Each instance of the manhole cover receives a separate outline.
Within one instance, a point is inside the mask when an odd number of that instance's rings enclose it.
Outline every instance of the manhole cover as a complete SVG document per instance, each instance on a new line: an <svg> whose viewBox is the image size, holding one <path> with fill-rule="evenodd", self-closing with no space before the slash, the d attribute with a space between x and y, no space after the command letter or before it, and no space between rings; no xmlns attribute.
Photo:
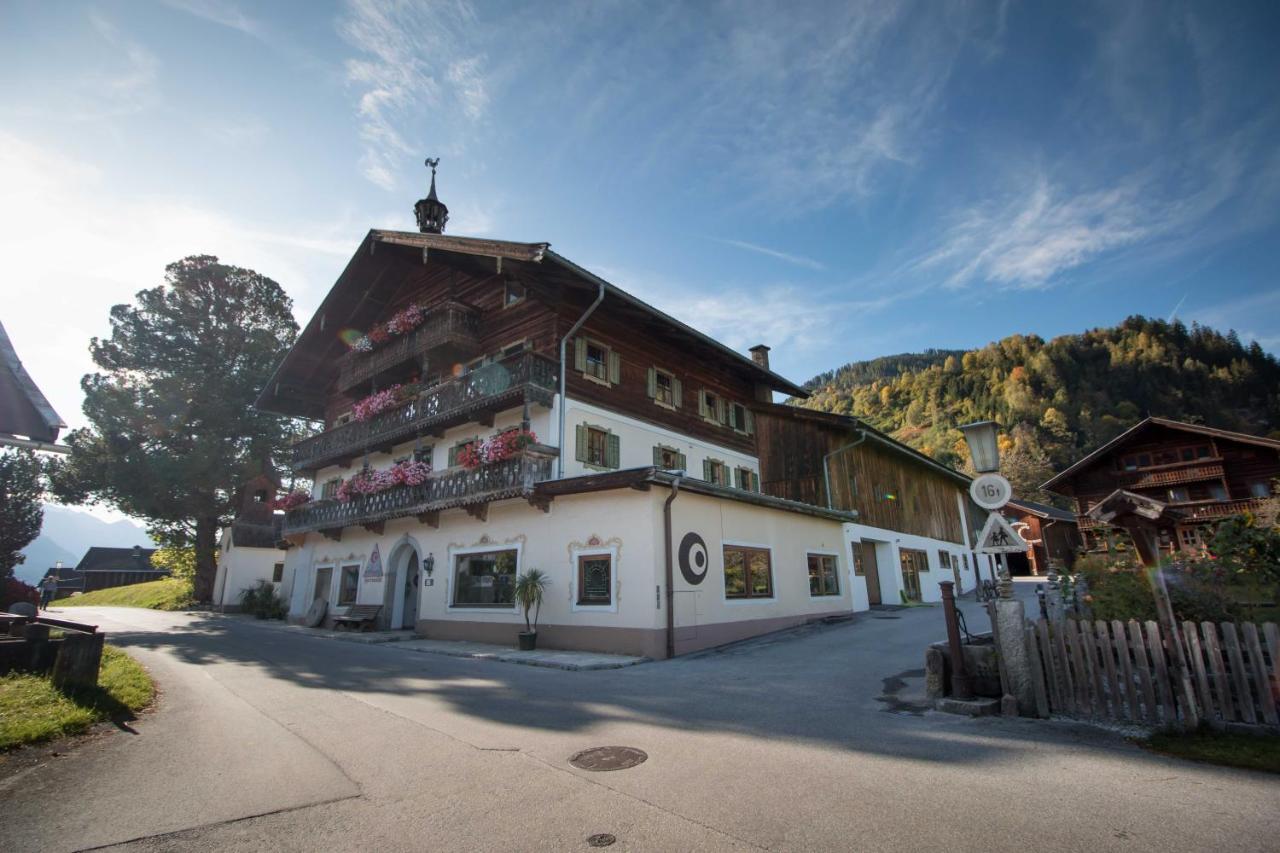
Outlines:
<svg viewBox="0 0 1280 853"><path fill-rule="evenodd" d="M646 753L638 749L619 746L607 746L583 750L570 757L569 763L578 768L590 771L612 771L630 768L644 762L648 757Z"/></svg>
<svg viewBox="0 0 1280 853"><path fill-rule="evenodd" d="M590 847L599 848L610 846L614 844L617 840L614 835L606 833L594 834L588 837L587 842Z"/></svg>

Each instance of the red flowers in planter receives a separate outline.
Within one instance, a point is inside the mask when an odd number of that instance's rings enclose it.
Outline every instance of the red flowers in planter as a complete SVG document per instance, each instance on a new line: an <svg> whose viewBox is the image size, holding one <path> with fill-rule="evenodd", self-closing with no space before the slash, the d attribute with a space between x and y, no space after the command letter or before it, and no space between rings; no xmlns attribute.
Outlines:
<svg viewBox="0 0 1280 853"><path fill-rule="evenodd" d="M310 501L310 494L302 490L295 490L280 498L276 499L273 503L273 509L279 509L288 511L304 505Z"/></svg>
<svg viewBox="0 0 1280 853"><path fill-rule="evenodd" d="M456 458L458 464L467 468L475 468L482 464L490 464L506 460L537 442L536 434L528 430L513 429L500 433L485 440L471 443L459 449Z"/></svg>
<svg viewBox="0 0 1280 853"><path fill-rule="evenodd" d="M410 332L423 322L426 316L426 308L414 303L401 310L385 323L374 326L367 335L359 336L352 345L352 349L358 352L370 352L377 346L387 342L392 338Z"/></svg>

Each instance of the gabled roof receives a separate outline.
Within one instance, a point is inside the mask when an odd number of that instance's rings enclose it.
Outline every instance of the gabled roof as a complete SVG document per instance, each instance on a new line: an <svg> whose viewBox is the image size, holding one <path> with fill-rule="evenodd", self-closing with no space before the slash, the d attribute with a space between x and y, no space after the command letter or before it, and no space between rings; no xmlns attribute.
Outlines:
<svg viewBox="0 0 1280 853"><path fill-rule="evenodd" d="M789 395L803 397L809 393L800 386L763 367L749 357L675 319L550 250L548 242L529 243L373 229L368 233L254 404L265 410L315 418L320 407L320 399L310 401L310 412L303 412L299 403L286 404L277 399L278 395L312 396L323 390L309 387L318 371L331 369L347 347L337 338L340 327L353 321L353 312L372 313L376 300L370 296L389 265L399 265L404 272L441 253L454 265L477 275L492 275L504 261L544 278L554 278L557 285L580 290L590 299L601 286L606 294L604 307L620 302L648 322L657 323L672 334L699 347L705 347L757 381Z"/></svg>
<svg viewBox="0 0 1280 853"><path fill-rule="evenodd" d="M888 449L903 456L916 463L930 468L967 488L971 480L968 476L943 464L923 453L895 439L855 417L820 411L799 406L782 404L758 402L752 405L752 411L814 422L836 429L862 433Z"/></svg>
<svg viewBox="0 0 1280 853"><path fill-rule="evenodd" d="M1013 499L1008 502L1007 506L1041 518L1075 523L1077 519L1075 513L1049 505L1022 499Z"/></svg>
<svg viewBox="0 0 1280 853"><path fill-rule="evenodd" d="M162 571L153 567L150 561L151 555L155 553L156 549L143 548L111 547L93 546L88 549L75 568L76 572L97 571L136 571L149 570Z"/></svg>
<svg viewBox="0 0 1280 853"><path fill-rule="evenodd" d="M1055 476L1042 485L1042 489L1049 490L1083 470L1108 453L1136 438L1142 433L1154 426L1158 426L1193 434L1260 446L1280 451L1280 440L1273 439L1177 421L1160 417L1148 417L1120 435L1096 449Z"/></svg>
<svg viewBox="0 0 1280 853"><path fill-rule="evenodd" d="M0 324L0 434L15 436L24 436L39 442L56 442L59 432L67 426L54 410L25 370L4 328Z"/></svg>

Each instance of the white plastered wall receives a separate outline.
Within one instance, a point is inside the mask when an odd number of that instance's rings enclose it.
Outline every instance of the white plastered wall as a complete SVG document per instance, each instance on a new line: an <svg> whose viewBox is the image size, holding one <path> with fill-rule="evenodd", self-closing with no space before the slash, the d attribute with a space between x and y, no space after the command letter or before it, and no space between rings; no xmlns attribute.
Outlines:
<svg viewBox="0 0 1280 853"><path fill-rule="evenodd" d="M846 549L851 555L853 542L862 542L876 547L882 604L899 604L905 587L902 576L900 551L904 548L923 551L928 557L929 571L920 574L921 599L925 602L936 602L941 600L939 581L956 580L953 571L942 567L939 551L946 551L960 567L961 591L972 590L975 586L972 555L962 544L854 523L845 524ZM858 609L867 609L869 602L865 577L856 577L854 587ZM964 569L964 554L969 554L969 570Z"/></svg>
<svg viewBox="0 0 1280 853"><path fill-rule="evenodd" d="M286 552L280 549L239 547L225 544L219 550L214 589L214 605L234 607L239 606L242 592L254 586L259 580L272 581L275 563L286 562ZM288 600L292 591L287 571L280 582L275 585L278 594ZM231 543L230 527L223 530L221 542Z"/></svg>

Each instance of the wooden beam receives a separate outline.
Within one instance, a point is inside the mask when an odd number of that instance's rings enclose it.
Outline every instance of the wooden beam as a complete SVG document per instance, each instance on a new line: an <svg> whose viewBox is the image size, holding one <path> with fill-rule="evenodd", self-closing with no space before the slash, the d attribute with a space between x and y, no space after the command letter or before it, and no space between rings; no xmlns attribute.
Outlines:
<svg viewBox="0 0 1280 853"><path fill-rule="evenodd" d="M540 510L545 513L549 513L552 500L551 496L534 494L529 496L528 500L531 506Z"/></svg>
<svg viewBox="0 0 1280 853"><path fill-rule="evenodd" d="M418 521L434 529L439 529L439 511L429 511L427 512L419 513L416 517Z"/></svg>
<svg viewBox="0 0 1280 853"><path fill-rule="evenodd" d="M469 515L478 520L483 522L487 521L488 509L489 505L486 501L485 503L471 504L463 507Z"/></svg>
<svg viewBox="0 0 1280 853"><path fill-rule="evenodd" d="M342 535L342 528L330 528L326 529L321 529L319 532L325 537L335 541L341 541Z"/></svg>
<svg viewBox="0 0 1280 853"><path fill-rule="evenodd" d="M490 410L477 415L475 419L477 423L489 428L494 426L494 412Z"/></svg>
<svg viewBox="0 0 1280 853"><path fill-rule="evenodd" d="M385 527L385 521L376 521L378 522L367 523L363 525L365 529L377 535L381 535L384 531Z"/></svg>
<svg viewBox="0 0 1280 853"><path fill-rule="evenodd" d="M646 492L650 490L651 484L647 482L637 482L631 484L629 488L639 491Z"/></svg>

